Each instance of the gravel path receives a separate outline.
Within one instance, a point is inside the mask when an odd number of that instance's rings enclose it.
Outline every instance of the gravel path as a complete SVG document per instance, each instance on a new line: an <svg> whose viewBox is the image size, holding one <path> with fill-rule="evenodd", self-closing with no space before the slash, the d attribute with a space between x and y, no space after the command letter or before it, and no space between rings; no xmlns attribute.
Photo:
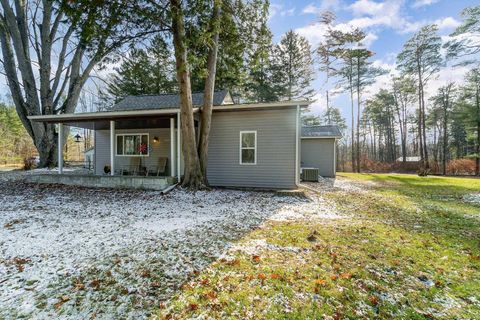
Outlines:
<svg viewBox="0 0 480 320"><path fill-rule="evenodd" d="M313 218L335 218L335 208L317 195L310 199L288 196L280 196L273 193L218 190L192 193L177 189L164 196L152 191L115 190L28 184L22 182L18 173L16 178L0 176L0 295L0 319L34 318L39 319L61 318L70 319L84 319L94 316L98 319L140 319L148 317L149 312L171 296L189 277L205 267L228 249L232 242L270 218L281 221Z"/></svg>

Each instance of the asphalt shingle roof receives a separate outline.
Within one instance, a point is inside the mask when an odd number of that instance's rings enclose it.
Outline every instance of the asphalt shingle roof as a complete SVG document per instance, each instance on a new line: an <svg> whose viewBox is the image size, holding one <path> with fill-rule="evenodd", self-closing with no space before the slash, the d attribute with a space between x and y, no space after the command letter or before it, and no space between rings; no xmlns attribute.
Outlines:
<svg viewBox="0 0 480 320"><path fill-rule="evenodd" d="M178 94L161 94L157 95L148 95L128 96L113 106L109 111L121 111L142 110L161 109L178 108L180 105L180 98ZM214 92L213 105L221 105L224 101L228 94L228 90ZM203 93L192 93L192 101L194 106L201 106L203 103Z"/></svg>
<svg viewBox="0 0 480 320"><path fill-rule="evenodd" d="M342 135L338 126L334 125L325 125L321 126L303 126L301 136L304 137L341 137Z"/></svg>

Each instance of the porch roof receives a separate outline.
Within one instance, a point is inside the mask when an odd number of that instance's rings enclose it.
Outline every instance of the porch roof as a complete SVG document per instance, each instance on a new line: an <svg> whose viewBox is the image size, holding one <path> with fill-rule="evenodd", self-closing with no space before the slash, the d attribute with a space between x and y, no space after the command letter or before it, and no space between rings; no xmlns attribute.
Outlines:
<svg viewBox="0 0 480 320"><path fill-rule="evenodd" d="M316 126L303 126L302 129L302 139L309 138L334 138L338 139L342 138L342 134L338 126L336 125L318 125Z"/></svg>
<svg viewBox="0 0 480 320"><path fill-rule="evenodd" d="M109 129L109 123L112 119L117 122L116 128L121 129L150 128L169 128L169 118L176 117L180 109L176 108L174 109L139 110L131 111L105 111L99 112L77 113L52 115L32 116L28 117L31 121L51 123L61 123L70 126L95 130ZM198 112L198 108L194 108L193 112Z"/></svg>
<svg viewBox="0 0 480 320"><path fill-rule="evenodd" d="M176 108L167 108L143 110L111 111L106 111L50 115L28 116L31 121L51 123L62 123L66 125L95 130L109 129L109 121L113 120L117 122L117 129L123 129L136 128L140 127L144 128L169 127L169 118L178 116L180 108ZM310 105L311 101L285 101L281 102L244 104L230 104L214 106L213 111L217 112L240 111L270 109L279 109L289 107L300 106L302 107ZM199 112L200 108L194 106L193 111L195 113Z"/></svg>

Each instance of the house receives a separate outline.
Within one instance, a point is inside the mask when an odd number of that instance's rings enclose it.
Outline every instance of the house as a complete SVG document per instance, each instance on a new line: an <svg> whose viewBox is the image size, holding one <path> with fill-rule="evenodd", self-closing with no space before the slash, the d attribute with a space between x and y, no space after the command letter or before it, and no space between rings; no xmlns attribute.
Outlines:
<svg viewBox="0 0 480 320"><path fill-rule="evenodd" d="M228 91L219 91L214 93L214 106L212 116L207 173L208 182L213 186L288 189L296 188L299 182L301 144L305 139L301 138L300 117L301 108L308 106L309 101L291 101L267 103L235 104ZM142 167L146 173L155 171L160 159L166 159L166 166L162 176L170 177L169 183L180 180L183 173L183 156L181 150L182 140L180 126L180 100L178 95L172 94L129 96L107 111L46 116L30 116L30 120L58 124L58 131L62 134L64 125L95 130L94 174L98 177L112 176L118 178L113 185L125 186L130 183L142 187L149 187L155 177L145 177L150 179L126 181L125 173L131 173L131 167ZM192 96L195 127L199 125L203 93L194 93ZM63 145L61 140L63 135L59 134L59 149ZM62 173L63 163L60 158L59 172ZM329 151L329 156L334 157L334 153Z"/></svg>
<svg viewBox="0 0 480 320"><path fill-rule="evenodd" d="M323 177L335 177L336 171L336 141L342 137L342 135L338 127L334 125L325 125L323 126L303 126L301 130L301 167L311 167L319 169L319 175Z"/></svg>

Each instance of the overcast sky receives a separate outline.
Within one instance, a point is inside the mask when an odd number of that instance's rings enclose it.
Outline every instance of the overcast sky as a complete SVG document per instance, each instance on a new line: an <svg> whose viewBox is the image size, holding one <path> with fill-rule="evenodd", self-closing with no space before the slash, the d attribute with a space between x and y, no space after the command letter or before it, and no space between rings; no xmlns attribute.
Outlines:
<svg viewBox="0 0 480 320"><path fill-rule="evenodd" d="M345 30L352 26L362 28L367 34L366 45L375 53L374 60L377 65L393 71L395 65L396 57L405 42L420 28L425 24L436 23L439 27L439 32L444 40L461 22L460 12L466 7L478 4L478 0L358 0L295 0L271 0L269 24L274 34L274 40L278 41L285 32L292 29L305 36L314 48L323 39L324 29L318 22L318 14L324 10L331 10L337 15L337 28ZM448 67L441 71L438 78L432 82L429 89L430 93L444 83L450 80L460 82L466 69ZM325 105L323 93L325 89L324 78L319 73L313 87L317 92L317 101L310 107L313 113L320 114L324 109ZM341 109L344 116L349 120L349 99L344 95L339 95L334 99L333 104ZM380 88L387 85L389 76L382 76L369 90L366 96L373 94Z"/></svg>

